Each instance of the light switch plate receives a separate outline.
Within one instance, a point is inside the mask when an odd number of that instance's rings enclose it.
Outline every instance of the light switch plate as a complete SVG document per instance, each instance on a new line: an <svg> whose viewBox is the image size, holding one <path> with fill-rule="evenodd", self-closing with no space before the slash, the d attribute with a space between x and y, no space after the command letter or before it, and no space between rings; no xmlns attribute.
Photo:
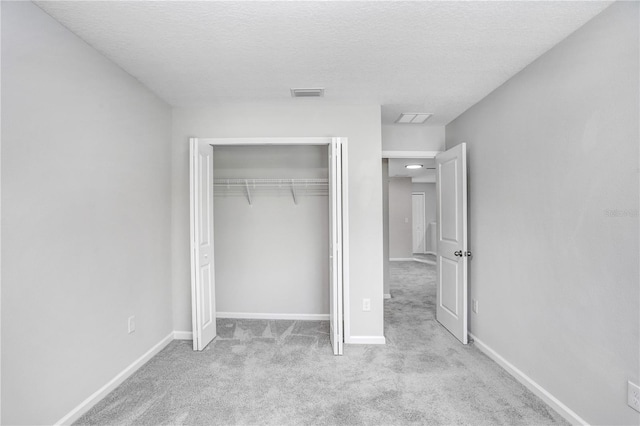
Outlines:
<svg viewBox="0 0 640 426"><path fill-rule="evenodd" d="M371 309L371 300L369 299L363 299L363 305L362 310L365 311L370 311Z"/></svg>

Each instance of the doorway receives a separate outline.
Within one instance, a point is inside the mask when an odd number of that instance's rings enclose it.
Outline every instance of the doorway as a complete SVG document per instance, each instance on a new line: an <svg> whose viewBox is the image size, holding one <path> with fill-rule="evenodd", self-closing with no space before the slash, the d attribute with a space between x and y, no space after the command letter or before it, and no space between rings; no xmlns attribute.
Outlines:
<svg viewBox="0 0 640 426"><path fill-rule="evenodd" d="M430 205L433 212L425 219L427 230L430 222L435 221L435 157L440 151L382 151L383 222L383 244L384 254L383 263L384 281L384 298L389 299L393 297L390 286L391 280L390 270L392 262L413 262L420 254L415 253L413 244L414 240L413 220L412 193L425 193L425 199L431 200ZM425 236L425 250L430 247L428 239L430 234Z"/></svg>
<svg viewBox="0 0 640 426"><path fill-rule="evenodd" d="M328 291L328 300L330 339L334 354L339 355L343 354L344 335L343 326L349 321L344 316L343 292L348 292L348 282L343 272L345 265L344 257L348 244L348 236L343 231L343 224L348 218L347 192L341 176L346 175L347 162L343 160L343 153L346 149L347 138L253 138L231 139L204 139L192 138L190 142L191 154L191 202L192 313L194 350L203 350L216 336L216 249L218 240L214 239L216 216L222 210L214 210L214 198L222 188L238 190L251 206L258 191L268 188L280 194L284 190L296 205L308 191L324 191L328 199L326 248ZM216 149L245 147L256 149L277 148L281 151L292 151L298 148L324 148L326 159L325 179L315 177L308 179L290 176L278 179L268 178L241 178L230 176L226 179L216 179L215 170ZM271 275L286 277L292 268L282 268ZM271 210L267 216L277 216L277 211ZM256 208L250 214L258 215ZM275 246L272 251L279 252Z"/></svg>
<svg viewBox="0 0 640 426"><path fill-rule="evenodd" d="M467 219L466 144L463 143L444 152L421 152L383 151L383 198L385 203L390 203L384 215L384 244L388 254L384 260L385 265L384 286L385 298L393 298L390 273L391 261L429 263L435 266L436 303L435 318L452 334L465 345L468 341L467 334L468 313L467 308L467 273L468 261L471 253L468 249L467 238ZM416 173L423 174L427 170L432 170L430 179L433 184L435 221L431 222L425 218L426 214L425 204L426 193L413 186L411 194L403 201L391 195L392 186L393 179L407 181L414 185L413 179ZM411 249L412 258L395 257L391 250L397 247L403 224L412 223L410 236L404 241L405 251ZM394 215L390 212L392 204L395 210L402 211L402 207L397 206L403 202L411 218L401 215ZM391 236L394 232L394 246L390 245ZM399 224L394 224L390 220L399 220ZM411 268L411 263L405 263L406 267ZM422 260L417 257L428 257Z"/></svg>

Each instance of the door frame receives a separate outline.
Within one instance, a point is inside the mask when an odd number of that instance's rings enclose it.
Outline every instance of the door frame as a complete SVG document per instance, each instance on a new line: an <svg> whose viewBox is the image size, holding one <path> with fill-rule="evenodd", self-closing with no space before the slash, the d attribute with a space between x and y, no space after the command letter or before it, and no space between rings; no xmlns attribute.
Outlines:
<svg viewBox="0 0 640 426"><path fill-rule="evenodd" d="M401 151L381 150L381 159L404 159L427 160L435 160L436 156L444 151ZM385 294L385 287L386 289L389 278L387 271L390 269L390 262L388 254L387 256L383 256L383 280L383 299L387 299L391 298L390 293ZM387 222L383 226L383 243L386 238L387 246L388 248L388 227L389 219L388 214L383 212L383 221ZM388 178L387 181L382 183L388 187ZM387 227L387 231L385 232L385 226Z"/></svg>
<svg viewBox="0 0 640 426"><path fill-rule="evenodd" d="M421 254L426 254L426 192L422 191L412 191L411 196L412 194L412 216L413 214L413 195L422 195L422 222L424 238L423 246L423 250ZM413 245L413 239L412 241L412 247ZM414 221L412 217L412 222ZM413 227L413 222L412 224L412 229ZM412 235L413 233L413 228L412 230Z"/></svg>
<svg viewBox="0 0 640 426"><path fill-rule="evenodd" d="M342 209L342 292L342 310L343 328L342 343L348 342L350 338L350 309L349 296L350 292L349 277L349 228L348 157L348 138L344 137L276 137L228 138L201 138L193 137L189 140L195 139L212 146L294 146L326 146L330 149L333 139L339 139L342 147L341 173L342 193L341 205ZM214 269L215 267L215 256L214 258Z"/></svg>
<svg viewBox="0 0 640 426"><path fill-rule="evenodd" d="M417 159L435 159L440 154L447 151L399 151L383 150L381 154L382 159L408 158ZM464 297L465 311L467 310L469 293L468 288L469 288L468 275L467 276L467 293ZM467 312L466 334L468 340L469 329L468 331L469 323L469 318ZM468 219L468 209L465 217L465 227L468 227L469 220ZM386 258L382 261L385 262L385 268L389 267L388 263L390 259ZM436 235L439 233L438 228L440 224L438 220L436 220L437 224L436 229ZM466 201L468 195L468 189L466 187L464 195ZM440 209L439 208L437 200L436 201L436 210ZM467 165L466 158L465 160L465 174ZM466 256L464 262L468 262L468 258ZM436 245L438 244L438 239L436 236ZM468 247L464 249L466 254ZM425 224L425 234L426 232L426 222ZM438 249L436 246L436 252L437 254ZM437 264L435 268L439 268ZM463 143L465 146L466 151L466 144ZM426 249L426 242L425 244L425 251Z"/></svg>

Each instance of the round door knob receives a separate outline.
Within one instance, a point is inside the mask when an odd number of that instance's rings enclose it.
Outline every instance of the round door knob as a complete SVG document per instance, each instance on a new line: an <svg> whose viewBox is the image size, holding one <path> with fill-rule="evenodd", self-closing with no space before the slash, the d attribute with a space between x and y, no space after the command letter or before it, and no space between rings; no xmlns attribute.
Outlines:
<svg viewBox="0 0 640 426"><path fill-rule="evenodd" d="M455 250L454 255L458 257L462 257L463 255L461 249L460 251L456 251Z"/></svg>

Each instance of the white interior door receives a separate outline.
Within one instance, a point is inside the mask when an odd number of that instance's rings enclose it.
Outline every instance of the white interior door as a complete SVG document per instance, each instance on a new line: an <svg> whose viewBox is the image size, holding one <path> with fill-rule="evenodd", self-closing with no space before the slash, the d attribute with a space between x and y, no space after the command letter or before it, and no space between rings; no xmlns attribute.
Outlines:
<svg viewBox="0 0 640 426"><path fill-rule="evenodd" d="M343 264L342 241L342 146L340 138L333 138L329 147L329 193L330 245L330 338L334 355L342 355L344 342L343 321Z"/></svg>
<svg viewBox="0 0 640 426"><path fill-rule="evenodd" d="M426 249L425 244L426 244L425 233L425 193L412 193L412 213L413 235L413 253L425 253Z"/></svg>
<svg viewBox="0 0 640 426"><path fill-rule="evenodd" d="M464 344L468 344L467 279L468 253L467 240L467 185L466 144L462 143L436 156L437 228L437 298L436 319L449 331Z"/></svg>
<svg viewBox="0 0 640 426"><path fill-rule="evenodd" d="M199 351L204 349L216 336L215 290L213 220L213 147L208 143L193 137L190 141L190 189L191 255L191 281L193 336L193 349Z"/></svg>

